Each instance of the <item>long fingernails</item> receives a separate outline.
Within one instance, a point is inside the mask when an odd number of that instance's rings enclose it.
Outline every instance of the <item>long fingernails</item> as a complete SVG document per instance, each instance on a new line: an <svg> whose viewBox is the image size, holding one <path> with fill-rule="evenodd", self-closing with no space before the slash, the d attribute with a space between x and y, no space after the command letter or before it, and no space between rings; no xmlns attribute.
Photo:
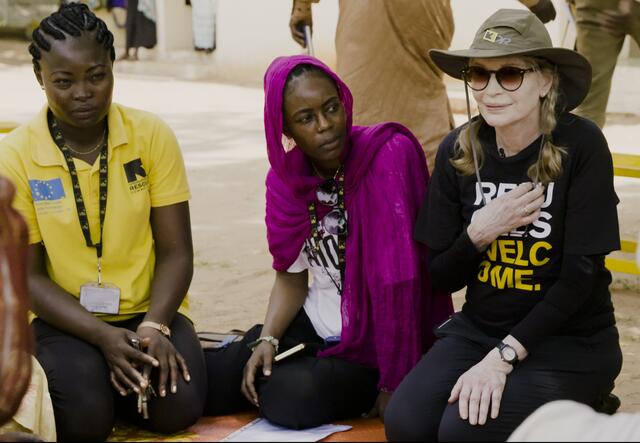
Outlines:
<svg viewBox="0 0 640 443"><path fill-rule="evenodd" d="M171 387L171 391L174 395L177 391L177 385L173 384Z"/></svg>
<svg viewBox="0 0 640 443"><path fill-rule="evenodd" d="M187 382L190 382L191 380L191 378L189 374L187 374L185 378Z"/></svg>

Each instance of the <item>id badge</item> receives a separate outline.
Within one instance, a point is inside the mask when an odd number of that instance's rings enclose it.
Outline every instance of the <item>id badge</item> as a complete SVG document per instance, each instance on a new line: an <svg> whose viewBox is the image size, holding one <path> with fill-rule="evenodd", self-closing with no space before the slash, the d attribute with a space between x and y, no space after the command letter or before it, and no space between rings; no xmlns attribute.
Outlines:
<svg viewBox="0 0 640 443"><path fill-rule="evenodd" d="M120 289L113 285L107 283L99 284L95 282L91 282L81 286L80 291L80 304L91 313L102 314L110 314L115 315L119 313L120 293Z"/></svg>

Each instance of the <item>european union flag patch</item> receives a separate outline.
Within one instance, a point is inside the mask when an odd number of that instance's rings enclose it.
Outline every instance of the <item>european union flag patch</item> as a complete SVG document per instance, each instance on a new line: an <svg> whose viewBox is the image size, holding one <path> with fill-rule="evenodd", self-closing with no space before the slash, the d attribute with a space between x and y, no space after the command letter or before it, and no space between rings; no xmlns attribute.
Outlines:
<svg viewBox="0 0 640 443"><path fill-rule="evenodd" d="M62 182L60 178L49 180L29 180L29 184L34 202L45 201L54 201L62 199L65 197L65 193Z"/></svg>

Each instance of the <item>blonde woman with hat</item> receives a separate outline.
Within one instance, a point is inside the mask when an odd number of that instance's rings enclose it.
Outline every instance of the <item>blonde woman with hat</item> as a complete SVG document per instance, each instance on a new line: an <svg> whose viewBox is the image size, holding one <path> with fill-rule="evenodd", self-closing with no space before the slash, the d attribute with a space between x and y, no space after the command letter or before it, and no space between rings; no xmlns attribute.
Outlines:
<svg viewBox="0 0 640 443"><path fill-rule="evenodd" d="M445 72L464 81L477 102L481 114L453 132L441 143L428 193L416 227L416 238L427 245L433 288L452 292L467 287L464 308L436 329L437 342L395 391L384 417L389 440L506 440L514 429L540 405L559 398L593 404L610 390L621 368L622 358L609 289L611 276L604 266L604 256L620 247L611 155L604 137L596 125L569 112L580 103L590 89L591 65L576 52L554 47L541 20L527 10L500 10L487 19L478 31L470 49L459 51L430 51L431 59Z"/></svg>

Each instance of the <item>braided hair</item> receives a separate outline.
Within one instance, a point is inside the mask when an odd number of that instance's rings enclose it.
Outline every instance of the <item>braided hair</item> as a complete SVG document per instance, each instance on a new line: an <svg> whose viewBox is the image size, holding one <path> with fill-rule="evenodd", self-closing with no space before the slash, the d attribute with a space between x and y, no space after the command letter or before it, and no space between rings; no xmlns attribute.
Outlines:
<svg viewBox="0 0 640 443"><path fill-rule="evenodd" d="M110 52L110 58L112 62L115 60L114 39L113 35L108 29L104 21L98 18L85 4L73 2L74 3L63 4L58 11L43 19L38 27L33 31L32 38L32 42L29 47L29 51L32 56L33 67L36 72L41 71L40 60L42 56L42 51L49 52L51 48L51 43L47 36L53 37L54 40L65 40L67 35L74 37L80 37L83 31L89 32L96 31L96 38L97 42Z"/></svg>

